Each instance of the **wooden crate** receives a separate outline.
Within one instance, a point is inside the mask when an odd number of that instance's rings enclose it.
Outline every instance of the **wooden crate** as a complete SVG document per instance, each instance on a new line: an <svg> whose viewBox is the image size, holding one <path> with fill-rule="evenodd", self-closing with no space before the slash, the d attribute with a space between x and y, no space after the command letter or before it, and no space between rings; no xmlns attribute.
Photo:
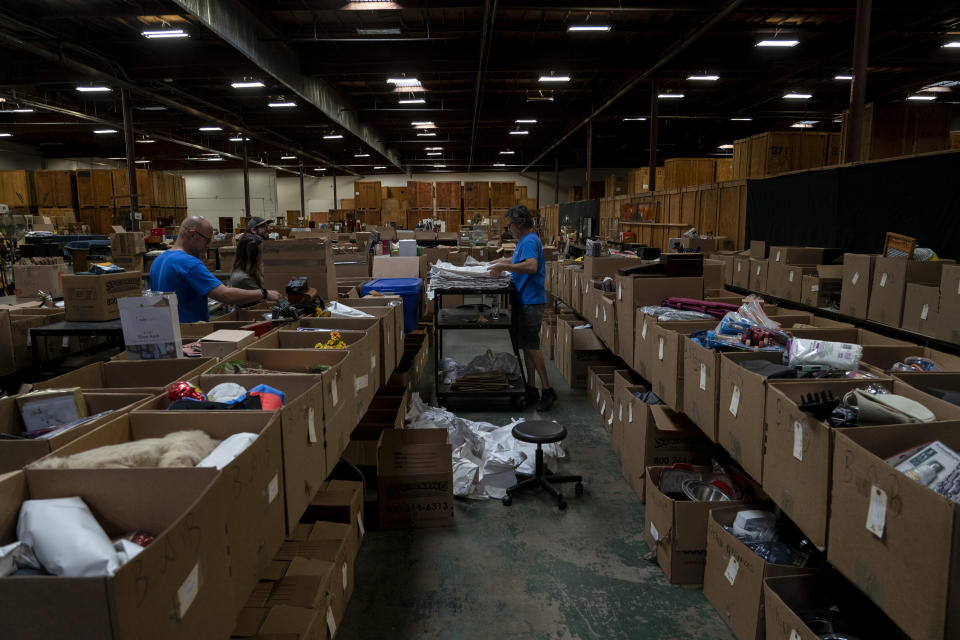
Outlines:
<svg viewBox="0 0 960 640"><path fill-rule="evenodd" d="M381 182L377 181L356 181L354 184L354 194L357 209L380 209L382 200Z"/></svg>
<svg viewBox="0 0 960 640"><path fill-rule="evenodd" d="M518 200L517 205L524 205L533 215L537 209L536 198L528 198L524 199Z"/></svg>
<svg viewBox="0 0 960 640"><path fill-rule="evenodd" d="M620 195L624 195L628 193L627 186L627 180L626 176L614 175L610 175L605 180L604 196L607 198L611 198Z"/></svg>
<svg viewBox="0 0 960 640"><path fill-rule="evenodd" d="M632 232L637 243L659 248L665 253L668 249L669 239L679 237L686 231L687 227L681 224L673 224L620 221L619 228L621 232Z"/></svg>
<svg viewBox="0 0 960 640"><path fill-rule="evenodd" d="M721 182L733 179L733 159L720 158L716 160L716 173L715 182Z"/></svg>
<svg viewBox="0 0 960 640"><path fill-rule="evenodd" d="M831 166L840 164L842 161L842 138L840 133L829 133L828 136L826 162L826 166Z"/></svg>
<svg viewBox="0 0 960 640"><path fill-rule="evenodd" d="M36 194L37 206L47 208L75 208L75 203L73 172L57 170L39 170L33 172Z"/></svg>
<svg viewBox="0 0 960 640"><path fill-rule="evenodd" d="M528 187L525 185L516 185L514 189L514 199L515 203L519 204L521 200L525 200L528 199Z"/></svg>
<svg viewBox="0 0 960 640"><path fill-rule="evenodd" d="M439 218L444 221L446 232L458 232L461 224L461 214L460 210L454 210L446 210L440 213Z"/></svg>
<svg viewBox="0 0 960 640"><path fill-rule="evenodd" d="M435 183L436 195L436 209L461 209L461 185L459 181L438 181Z"/></svg>
<svg viewBox="0 0 960 640"><path fill-rule="evenodd" d="M718 221L719 191L719 184L714 184L710 185L700 185L694 226L699 234L703 235L708 234L719 235L717 227Z"/></svg>
<svg viewBox="0 0 960 640"><path fill-rule="evenodd" d="M567 194L567 202L575 202L583 200L583 186L569 186Z"/></svg>
<svg viewBox="0 0 960 640"><path fill-rule="evenodd" d="M702 185L690 187L685 187L681 189L679 217L677 221L689 227L695 227L697 215L699 208L699 203L700 189Z"/></svg>
<svg viewBox="0 0 960 640"><path fill-rule="evenodd" d="M626 194L633 194L649 192L649 166L636 169L631 169L626 176ZM656 186L659 190L664 188L664 167L657 167L655 175L656 179Z"/></svg>
<svg viewBox="0 0 960 640"><path fill-rule="evenodd" d="M113 186L114 206L130 206L129 174L126 169L111 170L111 177ZM149 172L145 169L136 169L137 181L138 205L150 205L153 201L153 182L150 177Z"/></svg>
<svg viewBox="0 0 960 640"><path fill-rule="evenodd" d="M715 182L716 162L714 158L671 158L664 161L664 185L658 185L658 188L673 189Z"/></svg>
<svg viewBox="0 0 960 640"><path fill-rule="evenodd" d="M950 131L950 149L960 149L960 131Z"/></svg>
<svg viewBox="0 0 960 640"><path fill-rule="evenodd" d="M750 177L750 162L751 150L750 146L751 138L744 138L739 140L734 140L733 165L733 179L742 179Z"/></svg>
<svg viewBox="0 0 960 640"><path fill-rule="evenodd" d="M357 207L355 198L340 198L340 205L339 209L349 211L355 211Z"/></svg>
<svg viewBox="0 0 960 640"><path fill-rule="evenodd" d="M490 187L489 182L464 182L463 187L463 206L465 210L488 210L490 205Z"/></svg>
<svg viewBox="0 0 960 640"><path fill-rule="evenodd" d="M78 170L76 174L78 203L81 208L88 207L114 207L112 174L111 170Z"/></svg>
<svg viewBox="0 0 960 640"><path fill-rule="evenodd" d="M750 160L748 177L761 178L786 172L825 166L827 159L827 133L819 132L766 132L750 137Z"/></svg>
<svg viewBox="0 0 960 640"><path fill-rule="evenodd" d="M77 221L82 224L89 226L91 233L98 234L108 234L112 232L114 209L111 207L83 207L79 209L77 216Z"/></svg>
<svg viewBox="0 0 960 640"><path fill-rule="evenodd" d="M186 190L186 181L184 177L180 176L173 176L175 192L175 206L181 208L187 208L188 204Z"/></svg>
<svg viewBox="0 0 960 640"><path fill-rule="evenodd" d="M921 105L905 104L889 104L879 105L872 103L865 105L863 122L860 161L866 161L949 149L951 144L950 137L951 107L947 105L925 104ZM846 110L843 115L842 134L845 148L846 131L849 114Z"/></svg>
<svg viewBox="0 0 960 640"><path fill-rule="evenodd" d="M666 189L664 193L665 214L662 222L680 224L682 190L678 189Z"/></svg>
<svg viewBox="0 0 960 640"><path fill-rule="evenodd" d="M24 170L9 170L0 172L0 203L6 204L12 208L24 209L37 206L36 195L32 172Z"/></svg>
<svg viewBox="0 0 960 640"><path fill-rule="evenodd" d="M357 211L357 221L365 225L374 226L380 226L382 223L381 209L366 209Z"/></svg>
<svg viewBox="0 0 960 640"><path fill-rule="evenodd" d="M716 235L725 236L731 239L736 250L743 250L745 243L745 233L747 190L747 180L735 180L718 184L717 227Z"/></svg>
<svg viewBox="0 0 960 640"><path fill-rule="evenodd" d="M559 204L542 206L539 211L540 221L540 234L541 240L550 243L560 234L559 223Z"/></svg>
<svg viewBox="0 0 960 640"><path fill-rule="evenodd" d="M516 203L515 182L490 182L490 193L491 209L508 209Z"/></svg>

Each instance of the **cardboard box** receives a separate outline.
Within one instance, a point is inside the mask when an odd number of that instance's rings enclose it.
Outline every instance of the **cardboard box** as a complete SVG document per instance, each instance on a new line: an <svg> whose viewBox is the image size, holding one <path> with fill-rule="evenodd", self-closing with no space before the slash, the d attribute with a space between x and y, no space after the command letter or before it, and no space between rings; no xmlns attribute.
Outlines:
<svg viewBox="0 0 960 640"><path fill-rule="evenodd" d="M124 272L111 274L93 275L62 275L65 318L68 321L103 321L116 319L120 317L117 299L121 297L140 296L142 289L141 272Z"/></svg>
<svg viewBox="0 0 960 640"><path fill-rule="evenodd" d="M138 528L155 534L157 539L111 577L72 578L43 576L0 577L0 597L8 614L0 618L0 637L45 640L57 638L121 639L135 637L158 639L227 637L234 625L227 550L223 535L228 502L217 482L223 475L213 469L155 469L49 470L26 470L0 477L0 521L5 523L0 543L5 545L15 540L15 525L23 500L80 496L110 536L120 536Z"/></svg>
<svg viewBox="0 0 960 640"><path fill-rule="evenodd" d="M616 353L630 366L634 366L635 330L638 307L650 305L658 305L668 297L683 297L697 299L702 298L704 289L703 278L675 278L640 276L618 276L616 278L616 299L615 304L617 329L618 333L623 339L618 342Z"/></svg>
<svg viewBox="0 0 960 640"><path fill-rule="evenodd" d="M414 256L410 257L374 256L372 279L385 278L418 278L423 277L421 270L421 257Z"/></svg>
<svg viewBox="0 0 960 640"><path fill-rule="evenodd" d="M184 358L181 340L177 298L175 294L158 295L129 297L118 299L118 304L123 332L123 340L128 360L151 360Z"/></svg>
<svg viewBox="0 0 960 640"><path fill-rule="evenodd" d="M356 538L358 548L366 532L363 516L364 490L363 482L336 479L325 481L311 501L303 515L304 522L326 521L347 524L356 531Z"/></svg>
<svg viewBox="0 0 960 640"><path fill-rule="evenodd" d="M616 276L618 271L622 269L640 265L641 263L639 259L635 257L621 257L617 256L599 257L586 256L583 260L583 274L586 281L591 282L599 278Z"/></svg>
<svg viewBox="0 0 960 640"><path fill-rule="evenodd" d="M842 298L843 267L838 265L822 265L817 267L816 275L803 275L801 297L801 303L811 306L825 307Z"/></svg>
<svg viewBox="0 0 960 640"><path fill-rule="evenodd" d="M613 357L596 336L589 328L577 328L585 323L559 318L557 326L557 338L558 366L564 378L572 388L585 388L587 384L587 367L596 364L607 364L613 361Z"/></svg>
<svg viewBox="0 0 960 640"><path fill-rule="evenodd" d="M385 343L388 348L392 346L395 351L396 363L402 357L404 350L404 319L402 303L394 303L383 298L363 298L340 301L346 305L360 310L375 317L383 319L381 331L387 334ZM389 332L391 318L393 322L393 331ZM305 323L306 319L300 322ZM310 326L305 324L301 326Z"/></svg>
<svg viewBox="0 0 960 640"><path fill-rule="evenodd" d="M263 254L264 287L284 291L289 280L295 277L307 277L309 286L317 289L319 295L325 300L337 300L336 275L331 242L320 239L290 239L263 243Z"/></svg>
<svg viewBox="0 0 960 640"><path fill-rule="evenodd" d="M237 351L245 348L257 342L257 338L254 332L244 330L222 329L203 337L198 340L203 357L223 358Z"/></svg>
<svg viewBox="0 0 960 640"><path fill-rule="evenodd" d="M716 260L723 263L722 273L723 275L723 284L726 286L733 285L733 280L735 257L738 252L729 251L711 254L711 259Z"/></svg>
<svg viewBox="0 0 960 640"><path fill-rule="evenodd" d="M767 249L765 241L751 240L749 250L751 259L767 259Z"/></svg>
<svg viewBox="0 0 960 640"><path fill-rule="evenodd" d="M842 255L842 250L834 248L822 248L795 246L770 246L769 251L769 256L771 263L775 262L786 265L809 265L832 264Z"/></svg>
<svg viewBox="0 0 960 640"><path fill-rule="evenodd" d="M940 289L939 284L935 286L912 283L908 283L906 288L901 328L932 337L936 332L939 315L940 299Z"/></svg>
<svg viewBox="0 0 960 640"><path fill-rule="evenodd" d="M767 292L768 261L751 258L750 262L749 289L759 292Z"/></svg>
<svg viewBox="0 0 960 640"><path fill-rule="evenodd" d="M944 265L942 272L940 284L940 312L938 318L935 337L940 340L960 344L960 265Z"/></svg>
<svg viewBox="0 0 960 640"><path fill-rule="evenodd" d="M724 285L724 276L725 262L718 260L704 259L703 264L703 290L715 290L722 289Z"/></svg>
<svg viewBox="0 0 960 640"><path fill-rule="evenodd" d="M103 390L126 393L133 389L155 394L162 392L169 384L176 381L193 379L214 364L215 360L207 358L183 358L185 359L150 361L117 361L93 363L70 372L32 385L34 389L53 389L76 386L84 390Z"/></svg>
<svg viewBox="0 0 960 640"><path fill-rule="evenodd" d="M615 407L614 418L610 430L611 444L616 455L622 462L624 424L628 415L625 405L633 395L627 390L640 389L647 391L647 387L642 385L642 379L635 375L632 371L624 369L616 369L613 374L613 384L612 399Z"/></svg>
<svg viewBox="0 0 960 640"><path fill-rule="evenodd" d="M15 288L15 295L22 298L40 298L38 292L42 290L48 293L55 298L63 297L63 285L62 278L69 273L66 263L48 265L13 264L13 277Z"/></svg>
<svg viewBox="0 0 960 640"><path fill-rule="evenodd" d="M779 298L796 302L800 302L802 297L802 286L803 278L807 275L816 274L816 267L805 265L792 265L781 262L770 261L769 266L767 288L769 294Z"/></svg>
<svg viewBox="0 0 960 640"><path fill-rule="evenodd" d="M644 536L647 546L655 553L658 563L670 584L699 584L703 582L706 559L707 533L707 518L711 509L717 508L717 503L674 499L660 491L658 487L665 466L651 466L647 468L646 501ZM763 497L757 487L744 478L750 493L750 500L733 500L722 503L726 507L743 507ZM709 466L694 466L694 470L709 471Z"/></svg>
<svg viewBox="0 0 960 640"><path fill-rule="evenodd" d="M128 272L144 272L145 255L141 254L139 255L122 255L112 256L110 260L112 263Z"/></svg>
<svg viewBox="0 0 960 640"><path fill-rule="evenodd" d="M681 237L681 247L688 249L697 249L706 255L709 255L716 251L731 249L733 245L732 239L724 236L716 236L705 238L697 238Z"/></svg>
<svg viewBox="0 0 960 640"><path fill-rule="evenodd" d="M111 257L143 255L146 251L145 238L145 234L141 232L119 232L109 234L110 249Z"/></svg>
<svg viewBox="0 0 960 640"><path fill-rule="evenodd" d="M616 319L614 294L591 287L584 298L584 314L591 324L595 334L611 352L616 353L617 342Z"/></svg>
<svg viewBox="0 0 960 640"><path fill-rule="evenodd" d="M749 255L736 255L734 261L734 267L732 277L732 286L744 289L750 289L751 259Z"/></svg>
<svg viewBox="0 0 960 640"><path fill-rule="evenodd" d="M943 262L921 262L899 258L877 257L867 319L894 326L900 326L902 317L906 286L910 283L927 284L931 286L939 286Z"/></svg>
<svg viewBox="0 0 960 640"><path fill-rule="evenodd" d="M944 373L960 372L960 357L917 345L893 346L889 345L879 346L863 346L862 363L870 365L884 371L890 371L894 364L902 362L909 357L921 357L933 360ZM894 376L905 379L915 380L919 383L936 387L939 383L946 382L946 379L939 379L940 374L927 372L899 372L891 372Z"/></svg>
<svg viewBox="0 0 960 640"><path fill-rule="evenodd" d="M378 448L377 470L379 520L381 529L437 527L453 525L452 452L445 429L417 429L413 430L386 430L382 433Z"/></svg>
<svg viewBox="0 0 960 640"><path fill-rule="evenodd" d="M875 263L878 256L865 254L848 254L844 255L843 275L840 312L845 315L863 319L867 318L873 281Z"/></svg>
<svg viewBox="0 0 960 640"><path fill-rule="evenodd" d="M945 422L910 425L847 429L837 434L832 466L834 480L831 498L830 536L827 550L829 562L877 605L912 638L927 640L958 637L960 633L960 613L951 594L956 592L960 575L955 569L960 537L960 506L898 472L886 463L887 458L919 445L937 440L956 451L960 451L960 422Z"/></svg>
<svg viewBox="0 0 960 640"><path fill-rule="evenodd" d="M371 345L371 366L379 371L380 379L378 386L386 383L396 366L397 356L394 342L396 341L393 318L389 317L390 323L389 330L382 330L380 317L371 319L357 318L303 318L300 323L300 328L309 329L319 329L325 331L337 330L354 332L359 331L366 332Z"/></svg>
<svg viewBox="0 0 960 640"><path fill-rule="evenodd" d="M716 320L663 322L650 325L648 331L653 334L649 345L651 349L646 370L654 391L667 406L679 411L683 411L684 363L685 337L698 330L712 330L718 325Z"/></svg>
<svg viewBox="0 0 960 640"><path fill-rule="evenodd" d="M793 565L772 564L758 555L724 528L732 526L738 513L743 507L720 507L711 511L708 519L706 565L704 573L704 595L739 640L759 640L765 638L764 581L768 578L783 576L824 573L815 569L800 568ZM772 505L759 504L752 508L773 511Z"/></svg>
<svg viewBox="0 0 960 640"><path fill-rule="evenodd" d="M682 341L683 355L683 379L682 410L712 442L717 442L718 404L720 368L720 353L702 346L685 336Z"/></svg>

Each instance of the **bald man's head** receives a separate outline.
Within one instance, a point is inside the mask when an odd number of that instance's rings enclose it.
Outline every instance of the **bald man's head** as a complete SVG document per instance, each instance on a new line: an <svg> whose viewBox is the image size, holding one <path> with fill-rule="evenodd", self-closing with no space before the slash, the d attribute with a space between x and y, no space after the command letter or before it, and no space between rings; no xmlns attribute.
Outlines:
<svg viewBox="0 0 960 640"><path fill-rule="evenodd" d="M212 225L205 219L199 216L189 216L181 223L178 234L175 246L200 259L203 259L207 248L212 238L213 232Z"/></svg>

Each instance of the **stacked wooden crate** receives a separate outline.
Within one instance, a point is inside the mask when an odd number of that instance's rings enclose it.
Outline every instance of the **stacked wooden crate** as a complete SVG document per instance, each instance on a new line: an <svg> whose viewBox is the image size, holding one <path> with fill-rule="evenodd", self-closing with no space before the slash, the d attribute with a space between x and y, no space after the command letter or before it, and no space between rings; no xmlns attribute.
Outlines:
<svg viewBox="0 0 960 640"><path fill-rule="evenodd" d="M626 179L626 193L631 194L635 194L645 192L649 192L649 178L650 172L649 167L643 167L628 171ZM664 167L657 167L655 173L656 183L656 187L661 189L664 188Z"/></svg>
<svg viewBox="0 0 960 640"><path fill-rule="evenodd" d="M765 132L734 142L733 171L734 178L761 178L787 172L821 167L840 163L839 135L823 132L801 132Z"/></svg>
<svg viewBox="0 0 960 640"><path fill-rule="evenodd" d="M406 216L405 228L410 229L414 229L419 220L426 218L432 218L434 209L434 192L433 183L418 181L407 181L407 197L409 204Z"/></svg>
<svg viewBox="0 0 960 640"><path fill-rule="evenodd" d="M458 232L461 223L462 209L462 189L460 181L437 181L435 185L436 201L436 218L444 221L446 232Z"/></svg>
<svg viewBox="0 0 960 640"><path fill-rule="evenodd" d="M514 182L490 182L490 195L491 217L501 218L516 202L516 186Z"/></svg>
<svg viewBox="0 0 960 640"><path fill-rule="evenodd" d="M386 225L390 225L396 228L403 227L406 222L406 212L409 207L406 187L384 187L386 194L381 203L381 224Z"/></svg>
<svg viewBox="0 0 960 640"><path fill-rule="evenodd" d="M481 221L490 215L490 182L464 182L463 187L463 205L462 224L470 224L479 217Z"/></svg>
<svg viewBox="0 0 960 640"><path fill-rule="evenodd" d="M78 221L89 226L91 233L108 234L113 224L114 208L112 172L108 170L80 170L76 171L77 199L79 207Z"/></svg>
<svg viewBox="0 0 960 640"><path fill-rule="evenodd" d="M11 170L7 171L0 171L0 203L8 205L12 211L25 214L32 213L37 206L35 186L32 177L32 172L24 170Z"/></svg>
<svg viewBox="0 0 960 640"><path fill-rule="evenodd" d="M863 116L860 161L866 161L951 149L951 137L950 126L952 118L952 111L950 105L922 104L893 104L879 105L872 103L866 105ZM842 139L844 142L849 114L846 110L843 115Z"/></svg>
<svg viewBox="0 0 960 640"><path fill-rule="evenodd" d="M610 175L605 180L605 184L604 197L609 198L630 193L627 188L627 180L626 176L614 175Z"/></svg>
<svg viewBox="0 0 960 640"><path fill-rule="evenodd" d="M187 215L187 206L185 186L185 178L164 172L153 171L149 173L152 191L150 195L151 199L151 220L163 226L171 226L179 224Z"/></svg>
<svg viewBox="0 0 960 640"><path fill-rule="evenodd" d="M544 244L554 244L557 240L560 231L559 226L559 204L545 205L539 209L540 225L540 238Z"/></svg>
<svg viewBox="0 0 960 640"><path fill-rule="evenodd" d="M356 181L354 184L354 197L358 220L364 224L379 226L381 222L382 190L380 181Z"/></svg>
<svg viewBox="0 0 960 640"><path fill-rule="evenodd" d="M716 182L716 159L710 158L671 158L664 161L664 183L656 185L658 188L669 189L679 189L685 187Z"/></svg>

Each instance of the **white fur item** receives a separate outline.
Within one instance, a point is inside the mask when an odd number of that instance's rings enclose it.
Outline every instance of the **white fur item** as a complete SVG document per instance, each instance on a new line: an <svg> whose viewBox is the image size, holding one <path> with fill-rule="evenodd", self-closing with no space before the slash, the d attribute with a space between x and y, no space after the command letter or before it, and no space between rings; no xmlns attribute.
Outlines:
<svg viewBox="0 0 960 640"><path fill-rule="evenodd" d="M150 438L101 447L68 456L49 458L29 466L35 469L94 469L117 468L168 467L194 467L214 450L219 443L203 431L193 430L173 432L161 438Z"/></svg>

